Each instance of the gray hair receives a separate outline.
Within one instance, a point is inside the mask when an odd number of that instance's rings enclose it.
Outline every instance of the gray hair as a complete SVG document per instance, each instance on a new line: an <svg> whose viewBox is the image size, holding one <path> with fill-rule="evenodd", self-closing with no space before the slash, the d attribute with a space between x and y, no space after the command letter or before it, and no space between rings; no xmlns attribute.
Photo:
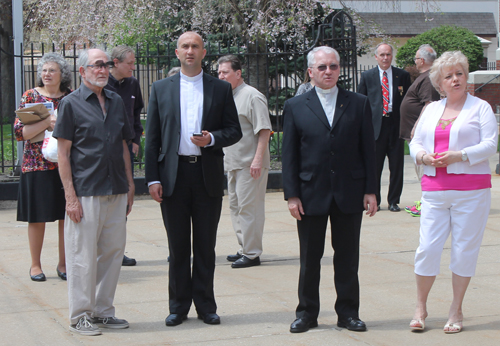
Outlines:
<svg viewBox="0 0 500 346"><path fill-rule="evenodd" d="M383 45L388 45L391 49L391 54L395 53L394 52L394 48L391 44L383 42L379 43L375 48L374 51L374 55L377 56L378 56L378 48Z"/></svg>
<svg viewBox="0 0 500 346"><path fill-rule="evenodd" d="M420 57L424 59L427 63L433 63L435 59L436 61L437 55L437 54L435 50L428 44L422 44L417 51L420 55Z"/></svg>
<svg viewBox="0 0 500 346"><path fill-rule="evenodd" d="M77 68L84 67L86 70L86 65L88 64L89 56L89 50L91 49L83 49L79 54L78 60L77 63ZM110 60L110 57L108 53L104 51L103 51L105 54L108 60Z"/></svg>
<svg viewBox="0 0 500 346"><path fill-rule="evenodd" d="M181 71L181 67L174 67L170 69L167 74L167 78L172 76L180 72Z"/></svg>
<svg viewBox="0 0 500 346"><path fill-rule="evenodd" d="M230 63L231 65L231 69L234 71L242 70L242 66L241 62L237 56L233 55L227 55L219 58L217 63L220 65L224 63Z"/></svg>
<svg viewBox="0 0 500 346"><path fill-rule="evenodd" d="M434 62L431 68L429 77L433 86L441 95L446 95L441 89L439 84L443 77L443 69L460 65L464 71L466 79L468 79L469 71L469 65L467 57L460 51L449 51L444 53L436 60Z"/></svg>
<svg viewBox="0 0 500 346"><path fill-rule="evenodd" d="M308 67L312 67L315 65L316 61L315 56L317 52L321 51L327 54L331 54L334 53L338 62L339 62L340 65L340 57L338 52L334 49L330 47L326 46L321 46L315 48L308 53L307 57Z"/></svg>
<svg viewBox="0 0 500 346"><path fill-rule="evenodd" d="M135 56L135 52L132 48L125 45L119 45L121 46L114 47L111 52L111 60L118 59L119 62L123 62L127 57L127 55L131 53Z"/></svg>
<svg viewBox="0 0 500 346"><path fill-rule="evenodd" d="M60 91L64 92L69 89L72 81L70 68L67 62L60 54L51 52L44 54L38 63L37 70L37 83L36 83L38 87L43 87L44 85L41 75L44 65L51 62L58 64L61 74Z"/></svg>

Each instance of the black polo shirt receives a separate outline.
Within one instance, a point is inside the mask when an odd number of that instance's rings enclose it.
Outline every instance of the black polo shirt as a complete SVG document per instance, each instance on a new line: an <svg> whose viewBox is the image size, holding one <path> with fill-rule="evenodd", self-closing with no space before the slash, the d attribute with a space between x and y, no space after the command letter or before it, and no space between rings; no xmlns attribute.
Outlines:
<svg viewBox="0 0 500 346"><path fill-rule="evenodd" d="M66 139L72 142L70 158L74 188L77 196L98 196L122 194L128 192L128 185L123 157L123 140L129 141L135 136L129 125L123 101L119 95L109 90L104 90L106 117L103 113L97 95L82 83L80 87L61 101L58 108L58 116L53 134L54 137Z"/></svg>
<svg viewBox="0 0 500 346"><path fill-rule="evenodd" d="M135 135L132 141L140 146L140 141L143 131L143 127L140 118L141 112L144 105L141 91L139 83L135 77L124 78L120 81L116 80L110 73L108 83L104 88L115 92L122 97L128 117L128 121Z"/></svg>

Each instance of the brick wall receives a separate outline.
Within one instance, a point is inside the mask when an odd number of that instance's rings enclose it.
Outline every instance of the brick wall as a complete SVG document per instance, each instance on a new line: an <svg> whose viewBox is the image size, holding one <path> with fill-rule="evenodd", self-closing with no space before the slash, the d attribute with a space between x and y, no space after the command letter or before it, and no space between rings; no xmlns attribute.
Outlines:
<svg viewBox="0 0 500 346"><path fill-rule="evenodd" d="M488 102L491 106L495 113L497 105L500 105L500 68L497 67L497 71L477 71L470 73L467 86L467 90L470 94L480 98ZM484 86L478 91L474 91L477 89L482 86ZM500 60L497 60L497 66L499 66Z"/></svg>
<svg viewBox="0 0 500 346"><path fill-rule="evenodd" d="M484 83L479 84L467 84L467 90L470 94L482 99L486 101L491 105L494 112L496 112L496 106L500 104L500 84L494 84L490 83L485 86L479 91L476 92L474 91Z"/></svg>

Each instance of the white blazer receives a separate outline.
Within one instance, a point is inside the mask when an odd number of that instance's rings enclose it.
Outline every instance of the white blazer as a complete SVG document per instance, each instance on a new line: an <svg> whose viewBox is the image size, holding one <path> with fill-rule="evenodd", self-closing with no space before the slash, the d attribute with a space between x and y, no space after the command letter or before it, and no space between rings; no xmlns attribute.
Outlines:
<svg viewBox="0 0 500 346"><path fill-rule="evenodd" d="M474 96L467 94L467 98L461 111L451 127L449 145L449 151L459 151L463 150L467 153L468 161L454 163L447 166L447 174L491 174L488 158L492 155L496 153L498 142L498 127L496 119L491 107L487 102ZM442 116L446 105L447 100L446 98L439 101L433 102L427 106L418 124L413 138L410 143L410 154L416 164L416 154L422 150L428 153L434 153L434 149L435 133L438 122ZM424 168L424 174L431 176L435 176L436 170L435 166L426 165Z"/></svg>

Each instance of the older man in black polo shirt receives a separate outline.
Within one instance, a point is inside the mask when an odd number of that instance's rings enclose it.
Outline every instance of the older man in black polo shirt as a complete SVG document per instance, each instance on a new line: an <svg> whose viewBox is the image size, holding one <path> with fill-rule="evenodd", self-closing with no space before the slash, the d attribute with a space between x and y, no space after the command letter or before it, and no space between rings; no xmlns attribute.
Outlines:
<svg viewBox="0 0 500 346"><path fill-rule="evenodd" d="M58 140L59 171L64 186L66 199L65 240L68 282L70 330L83 335L101 335L99 327L116 329L129 327L128 321L115 318L115 310L113 302L124 252L126 235L125 227L126 215L130 212L133 203L134 187L127 141L134 137L128 122L123 102L118 94L104 89L108 81L110 63L108 55L97 48L81 52L79 59L79 69L82 79L82 85L60 103L58 111L59 115L53 134Z"/></svg>

